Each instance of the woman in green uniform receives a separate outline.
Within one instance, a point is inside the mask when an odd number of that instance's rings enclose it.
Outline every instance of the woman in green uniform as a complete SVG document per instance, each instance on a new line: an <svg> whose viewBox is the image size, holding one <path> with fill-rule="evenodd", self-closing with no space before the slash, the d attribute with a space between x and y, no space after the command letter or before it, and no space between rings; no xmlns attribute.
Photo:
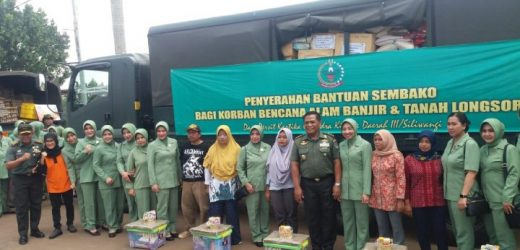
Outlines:
<svg viewBox="0 0 520 250"><path fill-rule="evenodd" d="M151 191L148 170L147 158L148 136L146 129L136 129L135 136L136 147L129 153L128 160L126 164L126 169L131 172L133 172L133 181L126 185L128 189L127 194L135 199L136 207L136 215L141 220L144 213L150 210L151 206Z"/></svg>
<svg viewBox="0 0 520 250"><path fill-rule="evenodd" d="M483 121L480 128L481 137L486 144L480 148L480 172L482 181L481 185L482 189L491 209L491 213L484 215L484 220L486 229L490 238L490 243L499 245L500 249L507 250L517 249L517 245L514 233L507 223L504 213L508 214L512 213L513 208L512 203L513 198L518 192L518 184L520 176L520 165L518 153L515 146L508 144L507 140L503 137L505 128L504 124L495 118L490 118ZM507 178L504 180L503 165L504 150L506 150L506 145L508 145L505 153L507 166Z"/></svg>
<svg viewBox="0 0 520 250"><path fill-rule="evenodd" d="M167 136L169 128L167 122L161 121L156 124L155 128L157 136L156 140L149 144L147 151L148 163L148 172L152 191L157 195L157 218L163 220L168 220L169 224L167 228L168 232L166 236L166 240L171 241L177 237L176 228L176 220L178 211L179 199L179 188L181 181L181 172L180 155L177 140Z"/></svg>
<svg viewBox="0 0 520 250"><path fill-rule="evenodd" d="M369 208L368 204L371 191L371 180L372 174L371 170L372 150L371 144L358 135L358 124L354 119L346 118L342 124L342 135L346 139L339 144L339 148L342 165L341 200L340 202L343 221L344 234L345 236L344 243L345 249L363 249L369 237L368 227L369 223Z"/></svg>
<svg viewBox="0 0 520 250"><path fill-rule="evenodd" d="M111 238L115 237L121 225L120 219L122 211L118 207L123 201L120 176L117 167L117 163L116 159L119 146L113 139L113 127L109 125L104 125L101 130L102 134L102 143L94 150L93 157L93 168L98 178L98 187L101 193L105 214L105 218L109 228L108 235Z"/></svg>
<svg viewBox="0 0 520 250"><path fill-rule="evenodd" d="M96 223L100 223L104 221L104 213L102 207L102 202L100 196L97 195L97 178L92 167L93 153L96 147L100 144L100 140L96 135L96 126L95 122L91 120L84 121L83 127L85 136L83 139L79 140L76 146L74 155L75 163L78 169L80 169L79 180L81 186L77 191L82 193L84 207L85 221L85 231L94 236L100 235L99 231L96 228Z"/></svg>
<svg viewBox="0 0 520 250"><path fill-rule="evenodd" d="M64 144L62 151L66 165L74 169L75 174L70 176L71 183L74 183L77 199L77 201L80 213L80 222L83 228L86 228L85 208L84 207L83 195L81 191L80 178L80 170L74 158L75 150L78 140L76 132L73 128L68 127L64 129L63 133L65 137Z"/></svg>
<svg viewBox="0 0 520 250"><path fill-rule="evenodd" d="M8 207L7 203L8 199L8 190L9 180L8 171L5 164L5 157L7 150L9 146L10 139L3 136L3 130L1 125L0 128L0 218L2 214L8 211Z"/></svg>
<svg viewBox="0 0 520 250"><path fill-rule="evenodd" d="M131 221L136 221L138 217L137 216L137 208L134 196L130 196L128 192L132 185L131 177L132 179L134 174L130 170L126 168L126 164L128 157L130 153L135 147L135 143L134 136L136 129L135 125L131 123L127 123L123 125L121 130L124 140L121 144L117 153L117 167L119 172L121 176L127 203L128 207L128 216ZM121 216L124 206L122 202L119 207L121 211Z"/></svg>
<svg viewBox="0 0 520 250"><path fill-rule="evenodd" d="M250 142L245 146L241 148L237 165L237 172L242 185L245 186L249 194L245 197L245 201L247 209L250 229L252 234L252 239L256 246L263 247L263 239L267 237L269 233L269 206L265 196L265 187L267 171L266 166L268 156L271 149L271 146L261 141L263 137L263 131L262 127L258 125L254 125L250 131Z"/></svg>
<svg viewBox="0 0 520 250"><path fill-rule="evenodd" d="M480 154L478 145L473 138L470 137L468 133L470 122L465 114L461 112L454 112L449 115L447 124L448 132L452 139L448 142L441 159L444 171L443 178L443 183L444 197L447 201L450 218L452 222L454 235L457 243L457 248L461 250L467 250L474 249L474 229L475 217L470 217L466 215L465 209L467 206L467 197L478 190L478 185L475 181L479 168L479 164Z"/></svg>

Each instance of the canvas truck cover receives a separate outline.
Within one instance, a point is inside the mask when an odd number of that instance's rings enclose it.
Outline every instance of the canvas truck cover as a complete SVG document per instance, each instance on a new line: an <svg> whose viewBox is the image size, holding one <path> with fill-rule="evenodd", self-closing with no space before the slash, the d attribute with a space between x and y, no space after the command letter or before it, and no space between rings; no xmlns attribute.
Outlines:
<svg viewBox="0 0 520 250"><path fill-rule="evenodd" d="M302 117L307 111L315 110L322 114L322 132L339 133L342 120L348 116L358 121L362 133L373 133L380 129L388 129L394 133L416 133L426 128L438 132L446 132L447 115L456 111L466 112L469 118L477 124L486 118L493 117L505 122L508 132L520 132L520 124L517 113L520 108L520 40L505 41L476 44L438 47L303 60L282 61L186 69L172 69L171 74L176 128L184 128L195 121L204 131L214 132L216 127L222 124L229 125L235 134L248 134L252 125L261 124L266 134L276 134L281 127L291 128L297 135L304 132ZM470 131L478 131L478 126L471 126ZM177 129L178 134L186 134L184 130Z"/></svg>
<svg viewBox="0 0 520 250"><path fill-rule="evenodd" d="M279 50L282 45L294 38L308 35L314 32L325 32L336 29L351 32L362 31L367 28L382 25L392 25L410 28L416 28L424 21L426 5L426 0L334 0L330 1L321 1L236 15L187 22L154 27L150 28L148 36L150 57L153 107L172 106L169 70L173 68L186 68L268 61L275 61L281 58Z"/></svg>

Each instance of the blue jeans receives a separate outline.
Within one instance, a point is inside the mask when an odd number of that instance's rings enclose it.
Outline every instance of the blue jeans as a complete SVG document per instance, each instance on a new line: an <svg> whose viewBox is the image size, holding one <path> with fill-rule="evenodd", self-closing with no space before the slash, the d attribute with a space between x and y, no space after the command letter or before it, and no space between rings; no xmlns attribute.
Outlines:
<svg viewBox="0 0 520 250"><path fill-rule="evenodd" d="M220 200L222 201L211 202L209 205L209 209L208 213L210 217L217 216L221 217L225 214L226 223L233 227L231 237L231 242L233 246L241 242L241 237L240 233L239 220L237 209L237 204L235 200Z"/></svg>
<svg viewBox="0 0 520 250"><path fill-rule="evenodd" d="M376 220L378 226L379 236L385 237L392 238L394 244L404 245L405 237L404 229L402 224L401 213L394 211L386 211L374 208L374 212Z"/></svg>

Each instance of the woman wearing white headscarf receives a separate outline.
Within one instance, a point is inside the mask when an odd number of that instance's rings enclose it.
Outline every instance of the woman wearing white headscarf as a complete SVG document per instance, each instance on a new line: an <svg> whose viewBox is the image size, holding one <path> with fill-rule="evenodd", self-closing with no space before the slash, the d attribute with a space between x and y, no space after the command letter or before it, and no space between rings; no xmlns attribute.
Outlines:
<svg viewBox="0 0 520 250"><path fill-rule="evenodd" d="M267 200L270 200L274 213L275 218L278 226L283 225L288 225L292 227L294 232L298 232L297 211L297 205L293 197L294 191L294 185L291 177L290 156L294 142L291 129L286 128L281 128L276 137L276 140L272 147L268 157L267 166L268 171L266 183L265 193Z"/></svg>

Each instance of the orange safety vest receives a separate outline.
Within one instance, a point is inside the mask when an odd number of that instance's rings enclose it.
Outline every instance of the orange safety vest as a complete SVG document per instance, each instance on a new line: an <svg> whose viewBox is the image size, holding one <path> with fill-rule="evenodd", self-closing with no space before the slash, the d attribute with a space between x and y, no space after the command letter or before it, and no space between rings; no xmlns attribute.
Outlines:
<svg viewBox="0 0 520 250"><path fill-rule="evenodd" d="M71 190L71 183L70 179L68 175L67 166L61 153L56 158L56 162L50 157L45 157L45 162L47 170L46 179L48 193L63 193Z"/></svg>

